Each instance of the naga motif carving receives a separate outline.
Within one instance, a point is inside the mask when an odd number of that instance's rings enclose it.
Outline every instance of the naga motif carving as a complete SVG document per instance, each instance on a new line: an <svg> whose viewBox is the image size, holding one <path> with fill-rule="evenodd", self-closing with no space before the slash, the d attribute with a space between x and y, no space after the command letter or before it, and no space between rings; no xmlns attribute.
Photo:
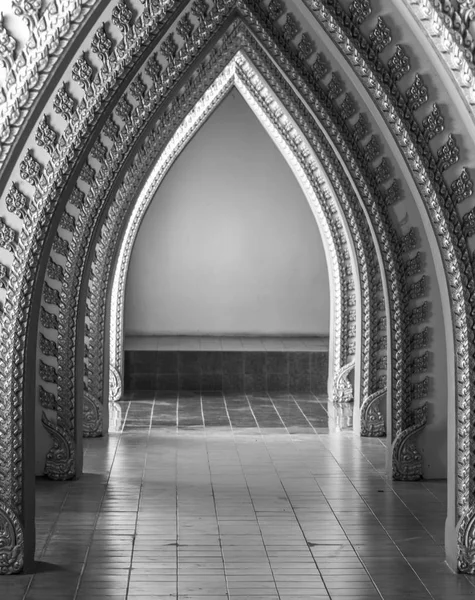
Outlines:
<svg viewBox="0 0 475 600"><path fill-rule="evenodd" d="M472 506L462 517L458 526L458 546L459 552L457 568L459 572L470 575L475 575L475 507Z"/></svg>
<svg viewBox="0 0 475 600"><path fill-rule="evenodd" d="M101 402L99 401L86 391L85 390L83 397L83 437L98 437L102 436L103 429L102 410L103 410Z"/></svg>
<svg viewBox="0 0 475 600"><path fill-rule="evenodd" d="M20 572L23 567L24 546L22 526L19 519L15 512L10 507L4 503L0 501L0 575L11 574Z"/></svg>
<svg viewBox="0 0 475 600"><path fill-rule="evenodd" d="M109 379L110 397L110 401L117 401L121 399L122 393L122 380L120 375L114 367L110 366L109 369Z"/></svg>
<svg viewBox="0 0 475 600"><path fill-rule="evenodd" d="M380 402L386 400L387 390L388 389L384 388L375 392L363 400L360 407L361 433L362 437L382 437L386 435L386 426L384 417L379 406Z"/></svg>
<svg viewBox="0 0 475 600"><path fill-rule="evenodd" d="M72 479L75 475L75 451L74 444L69 435L65 433L63 429L48 419L44 411L42 414L42 424L51 436L53 445L46 455L45 468L45 475L51 479L61 481Z"/></svg>
<svg viewBox="0 0 475 600"><path fill-rule="evenodd" d="M335 402L351 402L354 398L353 386L348 378L350 374L354 369L355 365L354 360L340 369L339 373L336 373L335 378L333 400Z"/></svg>
<svg viewBox="0 0 475 600"><path fill-rule="evenodd" d="M19 272L23 272L19 270L17 272L17 267L24 265L26 270L26 265L30 263L28 262L31 257L31 264L34 264L34 260L33 258L41 246L41 238L39 242L31 243L31 251L29 256L27 250L21 254L15 263L15 273ZM350 7L350 13L353 18L353 22L358 22L360 18L358 15L360 14L364 14L365 6L369 6L369 3L365 2L353 2ZM47 207L47 203L54 201L53 194L51 194L51 197L47 196L47 189L45 184L45 188L40 190L42 194L44 191L44 201L41 197L41 193L37 195L34 202L38 201L38 205L40 208L34 208L35 212L37 209L38 211L43 210L43 205ZM435 203L437 202L437 198L430 196L430 191L431 189L429 185L427 195L424 196L424 199L430 207L431 217L434 223L436 222L436 210ZM453 260L453 266L454 276L451 275L451 286L453 283L453 290L459 290L457 294L460 292L460 286L457 277L458 270L459 268L455 258ZM207 8L203 8L203 3L198 2L192 6L196 6L196 14L201 15L197 18L202 18L204 23L208 17L207 14ZM12 340L19 339L20 333L14 333L13 326L14 318L5 319L5 322L9 328L7 331L12 336ZM463 184L463 191L459 193L458 188L454 191L454 198L458 198L463 199L469 196L463 196L469 188L469 184ZM381 170L376 177L376 181L384 181L390 178L387 174L388 170L381 169ZM13 315L16 315L16 306L14 301L15 299L14 293L12 292L13 301L8 300L9 304L9 313L11 308ZM417 101L413 101L413 98L408 96L408 105L411 106L412 110L417 110ZM27 244L28 240L27 235L31 235L31 231L34 231L33 225L30 232L29 229L22 240L26 240L25 244L25 248L29 248ZM23 292L27 293L29 283L26 276L25 277L24 287L22 289L22 294ZM447 237L448 241L448 242L445 246L443 246L447 248L447 253L453 252L451 251L452 246L449 238ZM19 283L14 282L12 288L13 292L20 289L21 282ZM346 40L344 38L337 29L334 30L336 31L335 35L340 35L342 41L340 42L346 44ZM458 322L457 326L463 335L463 327L465 327L465 323L459 324ZM461 308L457 304L457 314L461 315L465 314ZM414 150L409 142L407 145L408 150L407 151L408 154ZM461 360L465 357L462 356L462 350L458 358L458 364L461 364ZM42 220L38 218L35 223L39 222L42 227L44 224L44 219ZM445 219L440 219L441 226L445 227ZM20 322L18 325L18 331L22 332L21 331L22 325ZM417 148L413 156L419 156ZM459 296L463 299L463 289ZM13 383L13 379L10 376L9 383ZM464 247L463 244L459 246L463 251ZM356 59L359 59L358 53L355 54ZM468 278L470 284L471 280L471 274ZM396 313L400 309L396 306ZM369 75L371 76L371 72L372 71L368 70ZM400 125L396 123L395 129ZM19 369L21 377L21 364ZM220 7L222 7L224 3L220 3ZM30 268L33 272L33 266L27 268ZM443 163L440 163L440 167L442 168ZM462 371L463 376L465 377L464 372L466 371ZM351 49L351 44L347 46ZM468 366L471 361L467 361ZM356 12L360 9L361 13ZM404 355L404 358L407 359L407 356ZM49 211L45 211L47 215ZM3 351L2 354L7 355ZM18 409L20 413L21 413L21 409ZM404 130L404 125L401 130ZM152 6L153 2L149 4ZM40 228L38 225L38 231ZM395 322L397 319L395 316ZM454 252L454 257L456 254ZM395 335L397 336L397 331ZM470 387L468 385L467 389ZM374 42L377 43L377 40ZM410 127L407 128L410 130ZM7 354L10 356L10 353ZM18 293L18 297L20 297ZM469 304L467 301L467 305ZM25 314L27 315L27 311ZM404 343L403 346L405 348ZM3 362L2 365L3 368Z"/></svg>
<svg viewBox="0 0 475 600"><path fill-rule="evenodd" d="M400 481L414 481L419 480L422 476L422 457L416 446L414 439L417 435L424 427L427 421L427 404L424 404L411 411L411 416L410 425L405 429L397 434L393 444L393 479Z"/></svg>

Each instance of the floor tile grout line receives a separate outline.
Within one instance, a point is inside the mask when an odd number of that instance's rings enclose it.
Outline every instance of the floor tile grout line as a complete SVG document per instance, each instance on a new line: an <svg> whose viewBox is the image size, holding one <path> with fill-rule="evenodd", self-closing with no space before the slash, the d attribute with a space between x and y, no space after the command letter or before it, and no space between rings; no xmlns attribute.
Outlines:
<svg viewBox="0 0 475 600"><path fill-rule="evenodd" d="M148 448L151 436L153 417L156 401L154 396L150 415L147 439L145 445L145 453L140 484L139 494L135 519L135 524L132 542L130 564L125 595L127 599L129 595L130 583L134 559L134 553L137 534L137 530L141 503L144 484L148 455Z"/></svg>
<svg viewBox="0 0 475 600"><path fill-rule="evenodd" d="M254 502L244 468L239 451L239 446L236 442L236 437L234 433L234 430L231 426L231 430L236 450L236 454L240 464L243 477L245 482L248 495L256 518L256 522L262 541L262 543L272 575L272 580L274 583L277 595L280 600L280 594L272 565L264 538L261 526L257 517L256 506ZM247 394L246 395L246 399L257 426L258 431L260 432L259 423L253 410Z"/></svg>
<svg viewBox="0 0 475 600"><path fill-rule="evenodd" d="M435 539L431 533L409 507L393 485L392 482L388 481L388 477L386 474L382 474L362 451L360 447L355 446L355 449L360 455L371 467L374 471L388 487L391 491L408 510L434 542L436 545L441 546ZM343 471L352 484L356 491L361 497L360 493L354 484L352 479L347 475L346 471L342 468ZM292 398L303 414L306 417L299 404L296 400L294 395L291 394ZM332 455L337 460L332 451L328 448ZM330 416L327 410L329 420ZM353 431L352 429L353 435L355 435ZM314 430L313 426L311 425Z"/></svg>
<svg viewBox="0 0 475 600"><path fill-rule="evenodd" d="M175 539L175 553L176 561L175 559L176 577L175 581L176 583L176 599L178 599L179 593L179 549L180 537L179 539L180 523L179 503L178 492L178 479L179 475L178 468L179 450L177 445L175 455L175 522L176 526ZM177 426L175 436L177 440L179 435L178 418L178 410L180 395L178 391L176 399L177 407ZM201 396L200 401L201 403Z"/></svg>
<svg viewBox="0 0 475 600"><path fill-rule="evenodd" d="M287 490L283 484L271 453L270 452L264 436L262 436L264 445L281 484L283 491L285 494L290 505L296 521L302 533L303 538L307 543L307 549L308 547L308 541L305 532L304 532L299 519L296 513L293 505L288 494ZM328 595L330 600L331 600L331 595L317 561L313 553L309 550L310 555L311 555ZM269 398L279 416L293 445L294 441L291 434L274 404L272 397L269 394ZM322 492L321 488L315 477L316 484ZM375 586L379 594L379 589ZM342 531L346 534L342 527Z"/></svg>
<svg viewBox="0 0 475 600"><path fill-rule="evenodd" d="M394 545L398 552L403 558L417 578L426 590L432 600L435 600L432 594L420 577L409 562L397 544L389 533L372 508L366 500L360 493L354 484L351 478L329 448L327 449L338 464L342 472L353 487L359 496L368 508L380 526ZM329 505L337 520L349 541L355 552L372 581L381 597L382 599L383 596L357 550L349 539L343 526L341 525L340 520L329 503ZM394 495L404 504L397 494ZM417 519L410 510L412 516L417 520ZM299 406L294 397L293 400ZM373 469L375 467L370 463ZM355 449L359 451L359 447ZM322 490L322 494L326 497Z"/></svg>
<svg viewBox="0 0 475 600"><path fill-rule="evenodd" d="M119 438L115 448L113 458L111 462L107 479L102 496L101 502L100 502L92 528L91 541L87 550L78 579L78 583L73 598L73 600L77 598L82 581L83 574L86 568L91 546L93 540L100 514L101 514L104 498L106 494L117 453L121 443L122 437L129 412L131 403L130 400L128 403L121 430L118 434ZM129 570L129 577L130 575L130 568Z"/></svg>
<svg viewBox="0 0 475 600"><path fill-rule="evenodd" d="M375 589L382 599L383 600L383 596L378 586L374 580L369 570L354 546L340 520L336 514L330 502L321 487L316 478L315 479L317 484L321 492L334 516L355 554L358 558L362 566L372 583ZM315 431L315 429L312 424L308 421L311 426L314 430L323 446L327 450L338 465L344 475L348 478L348 476L332 452L324 444L319 433ZM292 394L291 397L306 419L307 418L300 406ZM301 450L297 447L298 454ZM294 441L291 436L292 442Z"/></svg>
<svg viewBox="0 0 475 600"><path fill-rule="evenodd" d="M229 590L228 579L226 575L226 565L225 556L223 551L222 538L221 531L219 523L219 515L217 505L215 492L214 488L211 464L209 452L208 435L206 427L204 427L204 432L208 466L210 480L210 484L216 518L219 545L223 567L224 576L226 588L226 596L228 600L231 598L230 592ZM223 399L226 411L228 413L226 403L225 396L223 393ZM230 422L231 430L232 432L232 426ZM228 417L229 420L229 414Z"/></svg>
<svg viewBox="0 0 475 600"><path fill-rule="evenodd" d="M42 550L38 557L38 562L40 562L44 555L53 535L65 504L69 495L70 483L68 486L68 490L64 497L62 501L59 509L57 513L52 526L48 534ZM31 574L31 575L24 593L23 600L25 600L30 590L34 580L36 572ZM34 560L36 564L36 557ZM35 504L36 502L36 496L35 498Z"/></svg>

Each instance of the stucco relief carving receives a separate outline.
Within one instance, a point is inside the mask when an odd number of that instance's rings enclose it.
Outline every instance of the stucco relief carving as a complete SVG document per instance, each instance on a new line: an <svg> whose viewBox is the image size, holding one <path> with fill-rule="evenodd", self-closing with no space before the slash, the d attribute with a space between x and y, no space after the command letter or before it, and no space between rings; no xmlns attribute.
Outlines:
<svg viewBox="0 0 475 600"><path fill-rule="evenodd" d="M416 446L415 439L427 422L427 404L423 404L412 411L408 427L402 431L398 433L393 443L393 476L394 480L413 481L420 479L422 475L421 468L422 457Z"/></svg>
<svg viewBox="0 0 475 600"><path fill-rule="evenodd" d="M350 351L354 351L354 350L353 346L348 345L348 350ZM121 269L122 272L125 272L125 269ZM119 349L118 353L120 351Z"/></svg>
<svg viewBox="0 0 475 600"><path fill-rule="evenodd" d="M0 574L11 574L21 571L23 564L24 547L22 526L14 510L10 507L2 502L0 502Z"/></svg>
<svg viewBox="0 0 475 600"><path fill-rule="evenodd" d="M386 435L386 426L384 417L380 409L380 403L384 402L388 390L384 388L375 392L363 400L360 408L361 430L361 435L365 437L380 437Z"/></svg>
<svg viewBox="0 0 475 600"><path fill-rule="evenodd" d="M411 142L406 154L411 165L420 172L416 180L427 207L442 250L450 283L452 310L455 317L453 322L457 364L457 405L457 418L460 428L464 431L469 431L471 424L471 397L473 397L473 322L470 314L473 297L467 286L467 279L471 282L469 288L473 288L473 274L470 266L462 261L461 256L467 256L466 243L459 226L459 218L451 199L447 197L446 186L439 172L427 171L424 165L431 164L431 153L429 148L415 148ZM436 38L442 33L443 42L441 46L448 55L459 59L458 68L462 67L461 72L453 74L461 84L461 91L471 102L474 88L470 62L454 44L454 36L447 35L447 26L443 24L442 12L430 11L433 7L431 3L413 0L410 4L424 7L434 20L440 16L438 23L440 31L435 34ZM390 108L394 122L399 127L403 119L410 119L410 115L401 115L392 99L387 98L378 78L384 76L379 67L371 64L372 60L367 53L362 52L358 33L352 30L351 37L355 37L360 51L359 62L354 62L355 71L367 74L362 79L367 89L383 93L379 97L380 104ZM472 449L470 441L466 440L458 446L458 478L457 503L459 516L465 514L473 501L471 494L473 475L471 455ZM335 26L334 14L330 15L326 9L330 3L318 1L311 3L317 17L324 26L329 20L335 34L334 40L342 45L342 52L348 55L348 43L355 49L348 37L342 36L342 27ZM403 139L399 130L395 129L396 139ZM372 78L367 78L368 68L372 73ZM440 2L432 2L440 6ZM406 140L411 138L405 135Z"/></svg>
<svg viewBox="0 0 475 600"><path fill-rule="evenodd" d="M6 468L8 483L1 483L1 491L8 497L14 498L13 506L19 510L18 491L21 486L21 473L12 477L10 468L14 461L19 462L18 456L9 451L3 452L5 440L11 440L11 426L13 421L21 423L21 392L14 398L10 397L13 379L10 367L14 362L14 347L15 341L21 341L25 334L25 327L28 317L28 309L22 309L20 299L22 295L27 298L32 286L32 278L28 276L28 272L34 273L34 259L29 265L29 259L39 253L42 241L42 235L35 243L31 242L37 227L41 230L51 213L50 207L40 216L40 212L54 200L54 194L48 196L49 185L61 179L51 166L51 171L46 171L43 183L34 198L39 202L31 211L31 218L21 240L25 242L23 252L16 257L14 265L16 274L20 274L18 279L9 286L7 302L9 318L4 319L6 335L12 340L10 344L2 344L1 365L3 374L2 380L2 392L11 404L11 418L6 424L2 422L2 450L1 455L7 457L2 465L2 476ZM448 255L451 251L454 257L449 265L451 269L451 282L455 290L454 295L459 294L461 299L458 305L461 317L457 319L456 325L457 331L467 343L467 349L474 340L468 338L468 333L470 322L466 317L470 312L471 299L465 296L459 275L460 271L457 252L452 252L453 246L448 232L443 240ZM463 369L463 360L467 358L467 351L457 347L458 354L457 359L461 369L462 376L460 386L466 386L470 392L470 378L467 382L467 371L471 364L471 359L467 360L467 368ZM431 210L431 216L435 222L437 215L438 197L429 190L424 196ZM467 506L468 491L467 477L460 472L462 482L460 487L459 506ZM470 432L470 424L466 422L467 400L463 398L461 409L462 425L467 425ZM462 463L465 469L467 449L462 447ZM20 360L19 374L20 382L23 376ZM72 150L75 145L71 144L68 150ZM342 36L342 43L346 43L344 36ZM461 248L463 248L463 238L461 238ZM440 222L445 226L443 217ZM383 181L380 175L377 180ZM5 426L7 433L5 437L4 433ZM25 273L23 280L19 278ZM12 478L17 478L13 484ZM419 157L416 150L415 157ZM404 124L401 130L405 131ZM14 323L17 317L19 322Z"/></svg>
<svg viewBox="0 0 475 600"><path fill-rule="evenodd" d="M102 403L89 393L85 391L83 397L83 437L98 437L102 436L103 425L102 414Z"/></svg>
<svg viewBox="0 0 475 600"><path fill-rule="evenodd" d="M60 426L54 423L48 419L47 415L43 411L42 418L43 425L50 435L52 439L53 445L46 455L45 468L45 475L51 479L64 481L75 477L75 452L74 443L67 432Z"/></svg>
<svg viewBox="0 0 475 600"><path fill-rule="evenodd" d="M344 366L336 373L335 378L333 401L336 402L350 402L354 400L353 386L349 378L350 373L354 370L355 364L354 360L352 362Z"/></svg>

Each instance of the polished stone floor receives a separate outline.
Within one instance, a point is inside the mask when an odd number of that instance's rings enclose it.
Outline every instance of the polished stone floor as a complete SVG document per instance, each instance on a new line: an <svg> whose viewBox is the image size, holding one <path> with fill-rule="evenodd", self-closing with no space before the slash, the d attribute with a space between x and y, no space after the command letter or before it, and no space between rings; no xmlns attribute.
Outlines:
<svg viewBox="0 0 475 600"><path fill-rule="evenodd" d="M384 472L385 454L384 440L358 438L351 433L351 413L338 411L324 399L312 395L240 397L140 394L112 406L110 436L85 442L84 476L78 481L59 483L39 479L37 485L37 574L0 578L0 600L188 599L337 600L455 600L475 597L475 578L452 574L444 563L443 536L445 513L445 482L398 483L386 480Z"/></svg>

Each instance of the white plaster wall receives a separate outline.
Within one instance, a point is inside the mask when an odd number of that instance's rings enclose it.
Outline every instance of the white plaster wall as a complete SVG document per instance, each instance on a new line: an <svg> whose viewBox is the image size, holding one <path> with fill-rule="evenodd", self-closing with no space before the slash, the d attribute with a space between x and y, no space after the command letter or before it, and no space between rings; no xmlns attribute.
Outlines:
<svg viewBox="0 0 475 600"><path fill-rule="evenodd" d="M329 335L329 281L323 247L317 225L300 186L282 156L237 90L233 89L180 155L157 192L140 228L131 259L126 290L125 335L194 334L229 335L241 334L268 335Z"/></svg>

